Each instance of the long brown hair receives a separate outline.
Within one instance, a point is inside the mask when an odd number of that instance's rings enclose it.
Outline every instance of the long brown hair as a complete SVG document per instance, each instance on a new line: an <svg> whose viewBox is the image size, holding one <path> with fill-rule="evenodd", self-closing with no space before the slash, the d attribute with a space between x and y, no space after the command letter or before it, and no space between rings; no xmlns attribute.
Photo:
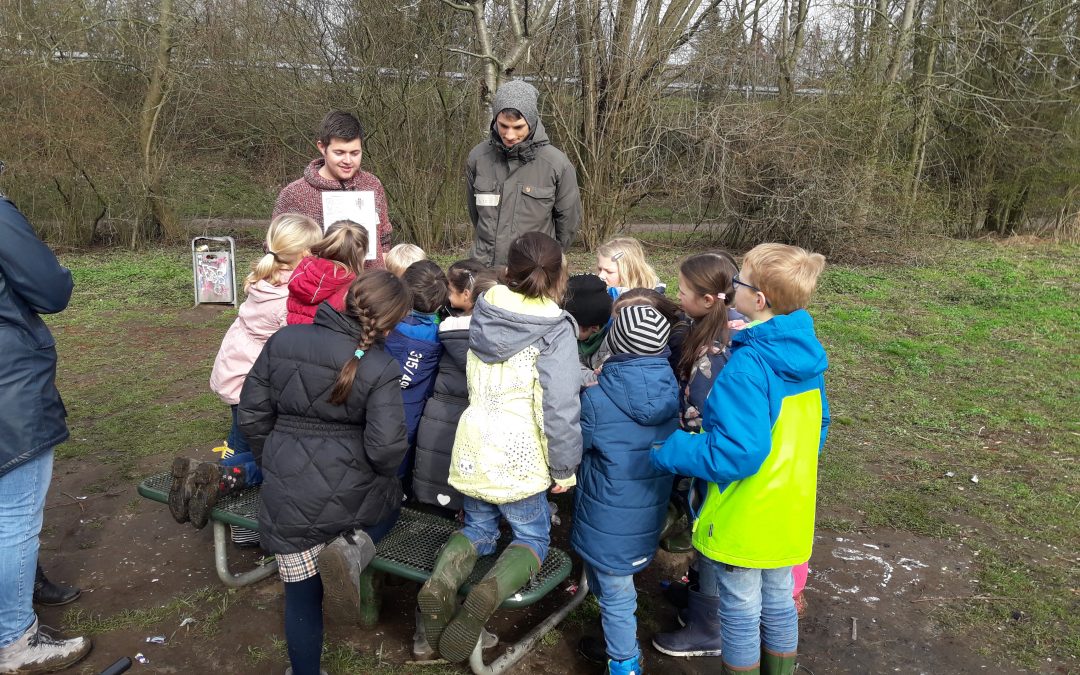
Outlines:
<svg viewBox="0 0 1080 675"><path fill-rule="evenodd" d="M412 307L412 295L402 280L386 270L369 270L354 281L347 292L345 303L345 313L360 323L361 333L356 347L358 355L348 360L340 372L332 390L329 401L336 405L344 404L352 389L358 364L363 352L367 351L409 313Z"/></svg>
<svg viewBox="0 0 1080 675"><path fill-rule="evenodd" d="M311 251L314 256L332 261L349 272L357 276L361 274L369 243L367 229L354 222L349 220L339 220L330 225L327 229L321 241L311 247Z"/></svg>
<svg viewBox="0 0 1080 675"><path fill-rule="evenodd" d="M680 273L693 292L699 295L708 294L718 296L710 311L703 317L694 320L683 345L677 373L681 380L689 379L694 365L700 357L699 352L717 342L726 346L729 340L728 309L734 298L733 279L738 270L732 257L725 252L711 252L690 256L680 265ZM725 296L722 301L719 297L720 293Z"/></svg>
<svg viewBox="0 0 1080 675"><path fill-rule="evenodd" d="M547 298L561 304L566 289L567 278L565 261L561 246L552 238L544 234L536 232L529 232L512 241L508 252L506 269L504 275L504 282L511 290L531 298Z"/></svg>

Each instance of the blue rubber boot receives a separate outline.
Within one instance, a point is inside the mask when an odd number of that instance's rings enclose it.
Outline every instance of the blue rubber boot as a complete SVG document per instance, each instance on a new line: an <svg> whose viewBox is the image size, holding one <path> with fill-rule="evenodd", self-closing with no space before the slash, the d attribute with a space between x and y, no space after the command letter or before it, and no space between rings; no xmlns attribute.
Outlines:
<svg viewBox="0 0 1080 675"><path fill-rule="evenodd" d="M608 660L607 671L607 675L640 675L644 672L640 656L622 661Z"/></svg>
<svg viewBox="0 0 1080 675"><path fill-rule="evenodd" d="M659 651L667 655L688 657L707 656L720 656L722 651L721 626L718 610L720 601L718 597L706 596L695 590L689 588L688 605L685 616L687 620L686 626L680 630L668 633L657 634L653 639L653 645Z"/></svg>

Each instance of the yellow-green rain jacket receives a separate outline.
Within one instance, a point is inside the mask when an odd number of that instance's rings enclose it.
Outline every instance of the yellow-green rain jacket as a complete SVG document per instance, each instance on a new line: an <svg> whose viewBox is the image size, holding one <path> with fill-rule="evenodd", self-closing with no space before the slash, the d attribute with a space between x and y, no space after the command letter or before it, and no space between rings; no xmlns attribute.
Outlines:
<svg viewBox="0 0 1080 675"><path fill-rule="evenodd" d="M656 467L708 481L707 495L694 525L693 544L705 557L739 567L770 569L805 563L811 556L814 526L818 457L826 437L829 418L823 375L827 367L826 353L814 334L813 320L804 309L741 330L733 336L731 357L715 382L703 410L703 432L693 434L678 430L651 454Z"/></svg>

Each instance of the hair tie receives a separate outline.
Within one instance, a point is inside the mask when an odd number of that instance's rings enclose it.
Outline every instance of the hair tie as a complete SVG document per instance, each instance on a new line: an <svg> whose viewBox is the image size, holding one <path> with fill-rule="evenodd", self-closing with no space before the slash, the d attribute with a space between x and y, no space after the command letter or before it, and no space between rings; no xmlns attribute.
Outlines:
<svg viewBox="0 0 1080 675"><path fill-rule="evenodd" d="M726 293L722 292L720 292L716 294L718 300L726 300Z"/></svg>
<svg viewBox="0 0 1080 675"><path fill-rule="evenodd" d="M625 254L625 252L623 251L619 251L612 254L613 255L609 258L613 261L617 261L622 258Z"/></svg>
<svg viewBox="0 0 1080 675"><path fill-rule="evenodd" d="M356 349L354 353L354 354L357 359L361 359L364 355L365 354L365 350L361 349Z"/></svg>

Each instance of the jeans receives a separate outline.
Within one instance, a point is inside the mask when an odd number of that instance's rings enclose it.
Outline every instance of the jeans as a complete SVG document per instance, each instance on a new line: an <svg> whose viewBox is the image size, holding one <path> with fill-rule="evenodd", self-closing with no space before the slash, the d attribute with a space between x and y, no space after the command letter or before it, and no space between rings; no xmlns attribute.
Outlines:
<svg viewBox="0 0 1080 675"><path fill-rule="evenodd" d="M232 405L232 425L226 442L233 452L230 456L222 458L220 462L222 466L232 467L239 466L244 468L246 485L250 486L262 484L263 478L261 470L255 461L251 448L239 428L237 420L238 405Z"/></svg>
<svg viewBox="0 0 1080 675"><path fill-rule="evenodd" d="M586 573L590 591L596 596L599 602L607 655L612 660L623 661L641 656L637 636L636 607L637 595L633 575L612 575L598 570L586 563Z"/></svg>
<svg viewBox="0 0 1080 675"><path fill-rule="evenodd" d="M798 638L798 617L793 598L793 579L791 566L773 569L757 569L732 566L699 556L699 583L702 594L720 598L719 607L724 663L734 667L750 667L760 662L762 645L774 653L784 654L797 652Z"/></svg>
<svg viewBox="0 0 1080 675"><path fill-rule="evenodd" d="M550 514L546 491L516 501L499 505L490 504L465 495L464 502L465 525L461 531L477 549L478 554L482 556L494 553L500 534L499 528L500 516L505 517L511 527L513 534L512 545L523 545L529 547L541 562L545 559L550 544Z"/></svg>
<svg viewBox="0 0 1080 675"><path fill-rule="evenodd" d="M32 605L33 591L45 499L51 480L54 454L51 448L0 476L0 552L0 649L15 642L31 627L36 617Z"/></svg>

